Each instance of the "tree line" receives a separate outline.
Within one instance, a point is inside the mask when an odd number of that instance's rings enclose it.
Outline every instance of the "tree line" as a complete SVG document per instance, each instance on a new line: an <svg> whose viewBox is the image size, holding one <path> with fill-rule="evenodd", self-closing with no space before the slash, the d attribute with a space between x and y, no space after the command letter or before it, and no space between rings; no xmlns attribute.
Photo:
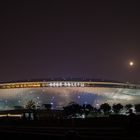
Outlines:
<svg viewBox="0 0 140 140"><path fill-rule="evenodd" d="M86 116L92 113L94 116L102 114L103 115L117 114L121 114L122 112L126 114L132 113L133 112L134 114L134 111L139 112L140 112L140 104L133 105L131 104L126 104L124 107L121 103L113 104L112 106L108 103L104 103L99 106L99 108L97 108L93 106L90 104L85 104L81 105L77 103L73 102L70 102L68 105L63 107L63 111L65 116L75 117L78 116L82 116L82 115ZM31 101L28 101L25 107L25 109L29 109L30 111L30 109L35 110L36 108L36 104L33 100L29 100ZM50 110L52 109L52 105L50 104L42 104L43 109Z"/></svg>

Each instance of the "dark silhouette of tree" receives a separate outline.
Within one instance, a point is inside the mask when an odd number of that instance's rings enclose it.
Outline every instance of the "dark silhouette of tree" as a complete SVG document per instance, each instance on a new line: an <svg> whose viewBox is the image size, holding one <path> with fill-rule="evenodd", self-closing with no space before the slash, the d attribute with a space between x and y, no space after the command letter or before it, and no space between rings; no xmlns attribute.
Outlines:
<svg viewBox="0 0 140 140"><path fill-rule="evenodd" d="M103 103L105 104L101 104L100 109L101 110L103 111L105 115L109 114L111 110L111 106L107 103Z"/></svg>
<svg viewBox="0 0 140 140"><path fill-rule="evenodd" d="M36 107L36 105L34 101L33 100L29 100L26 105L25 108L28 109L35 109Z"/></svg>
<svg viewBox="0 0 140 140"><path fill-rule="evenodd" d="M119 102L118 104L113 104L112 108L113 110L116 114L120 113L120 112L123 108L123 104L122 106Z"/></svg>
<svg viewBox="0 0 140 140"><path fill-rule="evenodd" d="M88 111L92 111L93 110L93 106L89 104L83 104L83 109L87 110Z"/></svg>
<svg viewBox="0 0 140 140"><path fill-rule="evenodd" d="M135 109L136 113L140 112L140 104L136 104L135 107Z"/></svg>
<svg viewBox="0 0 140 140"><path fill-rule="evenodd" d="M72 102L68 104L68 106L63 107L65 115L69 115L76 116L77 113L80 114L82 113L82 106L81 106L78 104L74 102Z"/></svg>
<svg viewBox="0 0 140 140"><path fill-rule="evenodd" d="M132 107L132 104L126 104L125 107L128 112Z"/></svg>
<svg viewBox="0 0 140 140"><path fill-rule="evenodd" d="M93 111L94 108L89 104L83 104L83 108L82 106L83 110L83 114L84 112L87 116L91 111Z"/></svg>
<svg viewBox="0 0 140 140"><path fill-rule="evenodd" d="M52 105L50 104L45 104L41 105L47 110L50 110L52 107Z"/></svg>
<svg viewBox="0 0 140 140"><path fill-rule="evenodd" d="M29 100L26 105L25 108L26 108L28 112L28 116L29 115L27 119L30 120L32 120L36 118L36 114L35 111L36 107L36 103L32 100Z"/></svg>
<svg viewBox="0 0 140 140"><path fill-rule="evenodd" d="M100 107L99 109L95 108L93 109L94 113L99 114L101 113Z"/></svg>

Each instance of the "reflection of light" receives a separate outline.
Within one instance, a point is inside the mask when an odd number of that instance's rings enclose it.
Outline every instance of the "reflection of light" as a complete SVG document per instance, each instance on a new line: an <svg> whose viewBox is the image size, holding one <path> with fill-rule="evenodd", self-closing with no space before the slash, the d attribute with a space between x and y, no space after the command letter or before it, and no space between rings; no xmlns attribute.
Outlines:
<svg viewBox="0 0 140 140"><path fill-rule="evenodd" d="M80 96L77 97L80 99Z"/></svg>
<svg viewBox="0 0 140 140"><path fill-rule="evenodd" d="M100 108L100 105L98 104L97 103L95 107L98 109Z"/></svg>
<svg viewBox="0 0 140 140"><path fill-rule="evenodd" d="M85 114L81 114L83 115L80 117L85 118Z"/></svg>
<svg viewBox="0 0 140 140"><path fill-rule="evenodd" d="M132 97L125 95L115 95L111 97L114 99L118 99L127 100L131 100L132 98Z"/></svg>

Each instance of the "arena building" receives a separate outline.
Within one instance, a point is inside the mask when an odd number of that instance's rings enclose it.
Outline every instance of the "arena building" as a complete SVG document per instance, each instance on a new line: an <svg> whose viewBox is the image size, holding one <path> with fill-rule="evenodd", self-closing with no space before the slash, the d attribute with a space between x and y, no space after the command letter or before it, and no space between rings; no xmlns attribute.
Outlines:
<svg viewBox="0 0 140 140"><path fill-rule="evenodd" d="M140 85L136 85L132 84L115 82L106 82L100 81L102 82L94 81L37 81L35 82L19 82L1 83L0 86L0 110L10 110L15 108L15 106L20 106L25 107L25 106L29 100L31 100L35 101L37 107L38 106L42 106L42 104L52 104L53 109L62 109L63 106L65 106L71 102L75 102L82 105L83 104L90 104L97 107L101 104L106 102L110 104L120 103L124 105L127 104L136 104L140 103Z"/></svg>

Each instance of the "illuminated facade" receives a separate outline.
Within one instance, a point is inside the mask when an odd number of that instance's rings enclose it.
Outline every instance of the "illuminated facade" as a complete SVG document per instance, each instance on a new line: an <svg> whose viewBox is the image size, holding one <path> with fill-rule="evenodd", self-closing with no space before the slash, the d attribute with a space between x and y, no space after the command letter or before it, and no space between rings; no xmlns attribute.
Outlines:
<svg viewBox="0 0 140 140"><path fill-rule="evenodd" d="M124 105L129 103L134 104L140 103L140 86L138 85L129 84L123 83L103 82L99 82L71 81L48 81L46 82L26 82L8 83L0 84L0 110L5 110L14 109L16 105L17 106L25 106L29 100L31 100L35 101L36 105L36 106L40 106L43 104L52 104L52 108L60 109L64 106L71 102L75 102L82 105L86 103L90 104L94 106L98 106L103 103L108 102L109 104L120 103Z"/></svg>

